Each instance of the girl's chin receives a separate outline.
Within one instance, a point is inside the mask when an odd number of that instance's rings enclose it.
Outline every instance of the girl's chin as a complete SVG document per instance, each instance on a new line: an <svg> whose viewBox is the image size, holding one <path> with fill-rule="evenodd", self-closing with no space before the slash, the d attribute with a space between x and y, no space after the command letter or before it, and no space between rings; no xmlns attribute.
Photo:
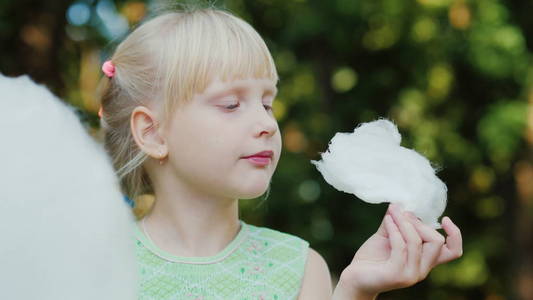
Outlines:
<svg viewBox="0 0 533 300"><path fill-rule="evenodd" d="M250 192L245 193L241 193L240 197L237 198L239 199L253 199L261 196L266 192L266 188L264 191Z"/></svg>
<svg viewBox="0 0 533 300"><path fill-rule="evenodd" d="M244 191L242 189L238 198L241 199L253 199L261 196L266 193L266 192L268 188L268 184L263 186L262 186L251 189Z"/></svg>

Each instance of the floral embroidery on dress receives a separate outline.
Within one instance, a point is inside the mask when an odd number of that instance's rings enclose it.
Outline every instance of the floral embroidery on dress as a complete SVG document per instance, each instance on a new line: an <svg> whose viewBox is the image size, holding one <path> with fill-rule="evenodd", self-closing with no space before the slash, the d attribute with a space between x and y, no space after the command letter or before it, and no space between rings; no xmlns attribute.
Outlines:
<svg viewBox="0 0 533 300"><path fill-rule="evenodd" d="M193 258L189 261L181 261L187 258L175 258L180 262L173 261L173 257L150 243L138 228L136 228L137 246L137 254L141 279L141 300L165 300L176 299L199 300L276 300L295 299L299 293L309 246L308 242L295 236L270 229L246 224L242 222L242 229L233 242L218 255L200 260Z"/></svg>

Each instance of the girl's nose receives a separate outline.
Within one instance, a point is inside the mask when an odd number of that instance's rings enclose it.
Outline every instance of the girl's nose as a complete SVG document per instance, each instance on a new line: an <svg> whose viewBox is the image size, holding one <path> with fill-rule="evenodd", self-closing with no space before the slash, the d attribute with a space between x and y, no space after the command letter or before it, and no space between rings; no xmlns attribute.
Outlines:
<svg viewBox="0 0 533 300"><path fill-rule="evenodd" d="M263 127L262 131L261 129L258 135L259 137L263 135L270 136L275 135L273 134L277 131L277 127L270 126L267 128L268 127Z"/></svg>
<svg viewBox="0 0 533 300"><path fill-rule="evenodd" d="M261 112L259 116L255 116L257 117L256 122L256 134L259 138L263 135L271 136L275 134L276 133L278 129L278 125L276 120L272 113L268 111L261 105L262 112Z"/></svg>

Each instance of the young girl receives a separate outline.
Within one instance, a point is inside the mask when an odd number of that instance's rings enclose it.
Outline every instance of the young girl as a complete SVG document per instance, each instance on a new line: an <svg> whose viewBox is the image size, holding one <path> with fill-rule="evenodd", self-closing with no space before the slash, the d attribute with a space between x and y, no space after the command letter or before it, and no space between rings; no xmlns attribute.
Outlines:
<svg viewBox="0 0 533 300"><path fill-rule="evenodd" d="M140 292L141 299L339 299L375 299L380 292L409 286L423 279L434 266L461 256L462 246L460 231L447 217L443 218L443 227L448 235L447 241L436 231L423 224L415 217L391 205L379 229L357 252L352 262L343 272L332 296L330 276L325 260L303 240L292 235L247 224L239 220L238 199L256 198L266 191L281 154L281 133L272 112L272 104L276 96L278 76L273 60L263 40L249 24L225 11L214 9L198 9L160 15L137 28L119 45L111 58L103 66L106 84L102 96L101 122L105 132L105 144L121 181L123 191L131 200L148 193L156 197L150 212L139 220L136 227L137 255L141 279Z"/></svg>

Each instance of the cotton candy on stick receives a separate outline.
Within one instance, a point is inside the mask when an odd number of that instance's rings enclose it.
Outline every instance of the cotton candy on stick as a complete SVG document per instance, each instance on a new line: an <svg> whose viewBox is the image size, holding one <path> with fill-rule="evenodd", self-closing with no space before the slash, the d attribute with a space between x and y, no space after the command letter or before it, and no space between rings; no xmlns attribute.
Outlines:
<svg viewBox="0 0 533 300"><path fill-rule="evenodd" d="M400 204L404 210L412 212L425 223L436 229L441 227L438 221L446 206L447 198L447 187L435 174L435 170L426 158L415 151L401 146L401 136L397 128L391 121L383 119L361 124L354 129L354 133L337 133L330 142L327 152L321 153L321 161L311 161L321 173L326 181L338 190L353 194L362 200L369 203L380 203L387 202Z"/></svg>

